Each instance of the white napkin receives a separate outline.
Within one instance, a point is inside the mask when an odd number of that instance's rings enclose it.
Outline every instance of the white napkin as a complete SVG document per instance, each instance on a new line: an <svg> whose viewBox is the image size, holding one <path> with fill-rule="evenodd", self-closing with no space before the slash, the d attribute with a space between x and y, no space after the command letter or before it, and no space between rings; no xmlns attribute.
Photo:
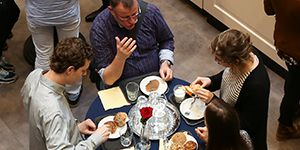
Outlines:
<svg viewBox="0 0 300 150"><path fill-rule="evenodd" d="M130 103L128 103L120 88L118 87L113 87L113 88L102 90L98 92L98 94L105 110L105 111L110 109L119 108L123 106L130 105Z"/></svg>

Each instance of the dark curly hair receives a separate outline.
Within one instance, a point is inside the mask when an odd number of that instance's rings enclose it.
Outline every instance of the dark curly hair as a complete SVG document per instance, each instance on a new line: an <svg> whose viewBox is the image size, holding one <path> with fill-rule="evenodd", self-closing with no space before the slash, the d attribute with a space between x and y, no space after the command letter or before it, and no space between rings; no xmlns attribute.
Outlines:
<svg viewBox="0 0 300 150"><path fill-rule="evenodd" d="M73 66L74 66L75 70L79 69L80 67L84 66L86 60L92 60L93 56L92 48L85 42L79 38L75 37L71 38L68 38L59 42L55 48L53 53L50 59L50 68L57 73L63 73L68 67Z"/></svg>
<svg viewBox="0 0 300 150"><path fill-rule="evenodd" d="M248 60L251 59L250 54L251 51L252 53L252 44L250 40L250 36L235 29L229 29L219 34L211 43L211 49L213 54L220 57L222 61L232 66L238 66Z"/></svg>

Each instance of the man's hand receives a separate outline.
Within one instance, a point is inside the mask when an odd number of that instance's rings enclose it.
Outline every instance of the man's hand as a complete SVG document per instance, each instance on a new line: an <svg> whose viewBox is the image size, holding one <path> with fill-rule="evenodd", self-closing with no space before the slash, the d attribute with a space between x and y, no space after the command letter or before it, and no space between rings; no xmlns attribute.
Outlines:
<svg viewBox="0 0 300 150"><path fill-rule="evenodd" d="M131 38L126 37L124 38L120 41L119 37L115 37L116 41L117 53L116 58L119 59L125 60L131 55L133 51L137 48L136 41Z"/></svg>
<svg viewBox="0 0 300 150"><path fill-rule="evenodd" d="M97 129L94 133L94 134L98 134L102 135L102 137L100 143L102 143L106 141L108 141L106 140L110 137L109 136L111 133L108 127L110 125L105 124L103 125Z"/></svg>
<svg viewBox="0 0 300 150"><path fill-rule="evenodd" d="M89 135L95 132L96 128L96 126L92 120L90 119L86 119L86 120L78 124L79 131L83 134L85 134Z"/></svg>
<svg viewBox="0 0 300 150"><path fill-rule="evenodd" d="M159 72L162 79L166 81L172 80L173 78L173 71L170 67L166 62L165 62L161 64Z"/></svg>

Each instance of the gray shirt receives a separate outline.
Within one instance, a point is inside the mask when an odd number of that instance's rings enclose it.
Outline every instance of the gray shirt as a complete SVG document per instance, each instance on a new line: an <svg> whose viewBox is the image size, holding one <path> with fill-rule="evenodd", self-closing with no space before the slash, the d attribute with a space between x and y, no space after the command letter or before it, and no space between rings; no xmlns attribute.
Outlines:
<svg viewBox="0 0 300 150"><path fill-rule="evenodd" d="M80 9L79 0L30 0L26 0L26 11L27 19L28 23L32 26L49 26L64 25L69 23L73 23L78 20L80 19Z"/></svg>
<svg viewBox="0 0 300 150"><path fill-rule="evenodd" d="M70 109L67 101L63 93L64 89L65 89L63 85L60 85L46 78L43 74L42 69L37 69L30 73L25 82L21 92L23 97L23 102L28 114L30 130L30 150L58 149L94 149L99 146L103 135L97 135L94 134L84 141L79 130L77 126L77 122L72 113Z"/></svg>

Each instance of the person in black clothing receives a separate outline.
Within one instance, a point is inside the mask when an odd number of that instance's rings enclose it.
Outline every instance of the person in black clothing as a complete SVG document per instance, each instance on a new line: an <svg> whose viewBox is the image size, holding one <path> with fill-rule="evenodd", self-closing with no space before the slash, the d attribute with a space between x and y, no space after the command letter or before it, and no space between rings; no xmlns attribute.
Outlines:
<svg viewBox="0 0 300 150"><path fill-rule="evenodd" d="M103 4L98 10L94 11L85 17L86 22L92 22L98 14L109 6L110 0L102 0L102 4Z"/></svg>
<svg viewBox="0 0 300 150"><path fill-rule="evenodd" d="M209 103L214 97L213 91L220 90L220 98L235 108L239 116L241 129L246 131L250 136L255 150L267 150L267 125L268 111L270 87L270 81L265 67L263 63L259 58L259 55L254 52L249 35L234 29L229 29L219 34L211 43L211 50L217 63L225 67L221 72L209 77L199 77L192 83L192 87L196 87L195 84L200 84L201 88L196 89L194 93L198 95L205 103Z"/></svg>
<svg viewBox="0 0 300 150"><path fill-rule="evenodd" d="M276 140L281 141L291 139L300 138L300 128L297 127L297 121L295 121L299 116L297 113L300 107L299 103L300 101L299 89L300 79L300 43L299 45L300 37L300 0L281 1L283 0L264 0L264 9L266 14L276 18L274 33L273 37L274 39L274 44L276 47L278 56L283 60L284 60L287 67L287 74L285 77L284 91L284 95L281 102L280 109L280 115L277 122L279 122L276 135Z"/></svg>
<svg viewBox="0 0 300 150"><path fill-rule="evenodd" d="M2 52L8 48L6 42L7 39L12 37L12 35L11 31L14 25L17 21L19 17L20 10L14 0L0 0L0 21L1 19L0 28L0 84L8 84L14 82L17 78L17 77L14 71L14 66L4 59Z"/></svg>

